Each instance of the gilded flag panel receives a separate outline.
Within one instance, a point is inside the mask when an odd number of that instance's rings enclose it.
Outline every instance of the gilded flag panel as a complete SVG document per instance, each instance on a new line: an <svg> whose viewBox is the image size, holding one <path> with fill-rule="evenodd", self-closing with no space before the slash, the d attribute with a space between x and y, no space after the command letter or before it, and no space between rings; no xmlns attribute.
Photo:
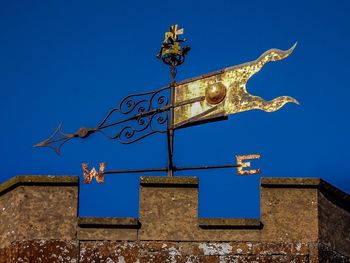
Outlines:
<svg viewBox="0 0 350 263"><path fill-rule="evenodd" d="M225 116L254 109L258 109L267 112L277 111L288 102L299 104L297 100L289 96L281 96L271 100L267 101L260 97L250 94L246 88L246 84L251 77L262 69L265 64L269 62L281 60L289 56L293 51L296 45L285 51L277 49L271 49L262 54L259 58L253 61L235 66L230 67L195 78L183 81L176 86L174 99L175 105L181 105L176 107L174 111L174 127L180 127L191 122L195 122L220 116ZM193 100L197 98L204 98L193 103L182 105L181 102Z"/></svg>

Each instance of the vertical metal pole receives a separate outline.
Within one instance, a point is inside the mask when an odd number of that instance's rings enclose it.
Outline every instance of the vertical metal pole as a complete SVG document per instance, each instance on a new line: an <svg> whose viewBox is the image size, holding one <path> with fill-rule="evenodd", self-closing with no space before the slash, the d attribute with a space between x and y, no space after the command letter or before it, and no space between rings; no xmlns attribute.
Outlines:
<svg viewBox="0 0 350 263"><path fill-rule="evenodd" d="M170 86L170 111L168 111L168 127L167 131L168 151L168 176L172 177L173 176L174 168L173 162L174 144L174 131L173 127L174 121L174 109L173 104L174 106L175 91L175 87L176 83L175 79L177 71L176 67L173 63L170 68L171 81Z"/></svg>

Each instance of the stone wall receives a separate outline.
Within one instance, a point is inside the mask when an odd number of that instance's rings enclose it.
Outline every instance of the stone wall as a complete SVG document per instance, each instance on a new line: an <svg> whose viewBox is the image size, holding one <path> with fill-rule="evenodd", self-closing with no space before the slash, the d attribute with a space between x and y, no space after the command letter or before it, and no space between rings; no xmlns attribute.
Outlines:
<svg viewBox="0 0 350 263"><path fill-rule="evenodd" d="M188 262L350 262L350 196L318 178L261 178L261 217L241 219L227 218L198 218L198 177L140 177L139 218L111 218L77 217L79 184L78 177L56 176L20 176L11 179L0 186L0 262L122 262Z"/></svg>
<svg viewBox="0 0 350 263"><path fill-rule="evenodd" d="M78 196L78 177L72 177L34 176L20 176L11 179L0 186L0 247L5 247L14 241L33 240L49 240L54 239L63 241L76 239Z"/></svg>

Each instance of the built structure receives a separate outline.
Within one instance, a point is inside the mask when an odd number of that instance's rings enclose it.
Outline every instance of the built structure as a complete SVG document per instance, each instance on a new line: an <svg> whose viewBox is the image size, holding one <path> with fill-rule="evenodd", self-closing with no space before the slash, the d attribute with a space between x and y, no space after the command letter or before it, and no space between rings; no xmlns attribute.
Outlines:
<svg viewBox="0 0 350 263"><path fill-rule="evenodd" d="M324 181L316 178L261 178L261 217L254 219L198 218L198 177L140 177L139 218L99 218L78 216L79 178L70 176L17 176L0 185L0 262L117 262L121 263L152 262L322 262L350 262L350 196Z"/></svg>

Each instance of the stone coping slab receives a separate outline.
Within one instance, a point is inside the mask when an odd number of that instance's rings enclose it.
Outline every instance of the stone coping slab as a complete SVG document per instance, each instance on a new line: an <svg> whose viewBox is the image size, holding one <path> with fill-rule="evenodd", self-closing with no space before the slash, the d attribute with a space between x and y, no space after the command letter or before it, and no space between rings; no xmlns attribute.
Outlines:
<svg viewBox="0 0 350 263"><path fill-rule="evenodd" d="M199 218L198 223L201 228L220 229L220 228L225 229L260 229L262 228L262 224L260 220L261 219L253 218Z"/></svg>
<svg viewBox="0 0 350 263"><path fill-rule="evenodd" d="M287 178L279 177L275 178L271 177L262 177L260 183L262 187L269 188L314 188L318 189L327 196L327 198L334 202L345 210L350 211L350 195L329 183L319 178Z"/></svg>
<svg viewBox="0 0 350 263"><path fill-rule="evenodd" d="M261 185L261 186L266 187L300 187L304 186L309 187L318 187L321 183L322 180L319 178L296 178L284 177L286 178L280 177L262 177L260 181Z"/></svg>
<svg viewBox="0 0 350 263"><path fill-rule="evenodd" d="M33 185L31 186L39 185L66 186L79 186L79 177L77 176L54 176L48 175L44 176L34 175L19 175L21 176L16 176L11 178L5 182L1 184L0 185L0 195L1 195L19 186L24 185Z"/></svg>
<svg viewBox="0 0 350 263"><path fill-rule="evenodd" d="M173 176L175 177L161 176L144 176L140 177L140 185L144 186L157 187L198 187L199 181L198 177L181 177Z"/></svg>
<svg viewBox="0 0 350 263"><path fill-rule="evenodd" d="M125 217L127 218L107 217L79 217L78 219L78 223L79 227L86 228L135 228L139 228L140 224L137 218L131 218Z"/></svg>

